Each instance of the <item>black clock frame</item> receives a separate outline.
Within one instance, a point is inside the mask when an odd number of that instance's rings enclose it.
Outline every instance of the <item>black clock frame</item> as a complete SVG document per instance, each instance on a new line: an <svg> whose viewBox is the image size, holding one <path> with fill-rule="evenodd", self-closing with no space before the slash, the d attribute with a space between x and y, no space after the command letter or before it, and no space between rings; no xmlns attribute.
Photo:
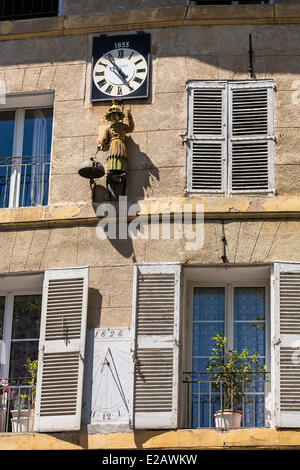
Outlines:
<svg viewBox="0 0 300 470"><path fill-rule="evenodd" d="M113 99L120 101L132 99L148 98L149 96L150 59L151 37L149 33L136 33L138 34L133 34L113 36L103 36L103 35L93 38L92 62L91 83L91 102L110 101ZM93 79L93 74L94 68L97 62L103 55L112 49L128 48L133 49L143 55L147 63L148 69L147 76L144 82L137 90L130 94L121 97L117 95L108 96L107 94L101 92L96 86Z"/></svg>

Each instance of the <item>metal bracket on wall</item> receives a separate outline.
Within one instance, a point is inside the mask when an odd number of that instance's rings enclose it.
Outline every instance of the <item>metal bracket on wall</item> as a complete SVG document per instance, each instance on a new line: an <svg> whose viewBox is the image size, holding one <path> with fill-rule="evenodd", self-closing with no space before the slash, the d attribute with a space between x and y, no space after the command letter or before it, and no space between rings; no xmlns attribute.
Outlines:
<svg viewBox="0 0 300 470"><path fill-rule="evenodd" d="M253 55L252 40L252 36L253 35L249 34L249 52L248 50L249 56L249 66L248 71L251 78L255 78L253 68Z"/></svg>
<svg viewBox="0 0 300 470"><path fill-rule="evenodd" d="M221 257L224 263L228 263L229 262L226 254L226 248L227 242L225 233L224 220L222 220L222 235L223 249L223 253L222 257Z"/></svg>

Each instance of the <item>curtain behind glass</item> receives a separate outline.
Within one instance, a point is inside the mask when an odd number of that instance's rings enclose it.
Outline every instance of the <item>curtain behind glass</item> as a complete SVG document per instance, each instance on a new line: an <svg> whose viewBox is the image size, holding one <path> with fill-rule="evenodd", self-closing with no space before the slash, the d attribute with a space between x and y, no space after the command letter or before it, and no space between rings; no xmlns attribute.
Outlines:
<svg viewBox="0 0 300 470"><path fill-rule="evenodd" d="M41 157L36 160L36 165L34 166L34 170L31 174L31 202L32 206L42 205L44 190L43 186L45 182L44 181L45 164L47 161L47 125L43 110L34 110L34 124L33 131L32 152L32 156Z"/></svg>
<svg viewBox="0 0 300 470"><path fill-rule="evenodd" d="M52 130L52 121L53 109L33 109L31 110L26 110L25 116L24 131L23 156L22 163L22 178L20 196L20 206L36 206L48 204L49 176Z"/></svg>
<svg viewBox="0 0 300 470"><path fill-rule="evenodd" d="M15 111L4 111L0 113L0 140L1 144L0 149L0 208L7 208L9 205L10 187L10 183L12 160L14 134L15 118Z"/></svg>

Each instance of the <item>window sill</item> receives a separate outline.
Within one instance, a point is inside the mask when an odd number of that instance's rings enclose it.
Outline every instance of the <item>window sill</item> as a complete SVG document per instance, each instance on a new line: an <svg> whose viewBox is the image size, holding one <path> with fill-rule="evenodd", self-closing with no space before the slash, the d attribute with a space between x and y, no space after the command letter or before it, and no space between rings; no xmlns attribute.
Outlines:
<svg viewBox="0 0 300 470"><path fill-rule="evenodd" d="M292 449L300 446L300 433L298 429L284 431L271 428L250 428L221 432L211 429L194 430L196 429L178 430L142 430L129 433L93 434L86 439L87 434L82 432L65 432L49 434L45 433L0 433L0 450L11 449L29 450L33 444L36 450L51 449L55 450L70 449L100 449L104 450L121 449L137 449L137 442L143 442L146 450L157 449L225 449Z"/></svg>
<svg viewBox="0 0 300 470"><path fill-rule="evenodd" d="M19 39L29 37L92 33L124 30L124 24L130 25L130 29L159 28L166 26L194 25L227 24L261 24L300 23L300 5L293 4L287 5L240 5L210 6L170 7L152 8L133 10L96 13L85 15L73 15L62 17L38 18L27 20L6 21L0 22L0 40Z"/></svg>

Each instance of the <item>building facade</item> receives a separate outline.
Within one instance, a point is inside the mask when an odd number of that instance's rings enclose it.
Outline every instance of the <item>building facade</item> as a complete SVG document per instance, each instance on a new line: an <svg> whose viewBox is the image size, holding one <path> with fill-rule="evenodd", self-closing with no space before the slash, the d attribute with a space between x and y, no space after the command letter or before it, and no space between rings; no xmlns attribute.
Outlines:
<svg viewBox="0 0 300 470"><path fill-rule="evenodd" d="M300 215L299 151L300 95L299 1L188 2L177 0L126 1L120 2L65 0L49 3L44 10L12 11L8 1L0 25L0 146L0 260L1 352L2 396L0 448L21 449L114 449L291 448L299 448L300 408L299 389ZM242 428L221 432L215 429L213 415L222 405L222 395L205 369L217 334L225 335L231 348L259 354L261 371L243 386ZM135 127L128 126L125 143L128 161L125 193L119 193L118 183L112 189L105 176L94 180L79 176L79 168L91 168L91 157L102 163L108 175L108 145L96 151L109 123L104 119L114 99L125 114L130 107ZM25 364L27 360L38 361L36 390L32 387Z"/></svg>

